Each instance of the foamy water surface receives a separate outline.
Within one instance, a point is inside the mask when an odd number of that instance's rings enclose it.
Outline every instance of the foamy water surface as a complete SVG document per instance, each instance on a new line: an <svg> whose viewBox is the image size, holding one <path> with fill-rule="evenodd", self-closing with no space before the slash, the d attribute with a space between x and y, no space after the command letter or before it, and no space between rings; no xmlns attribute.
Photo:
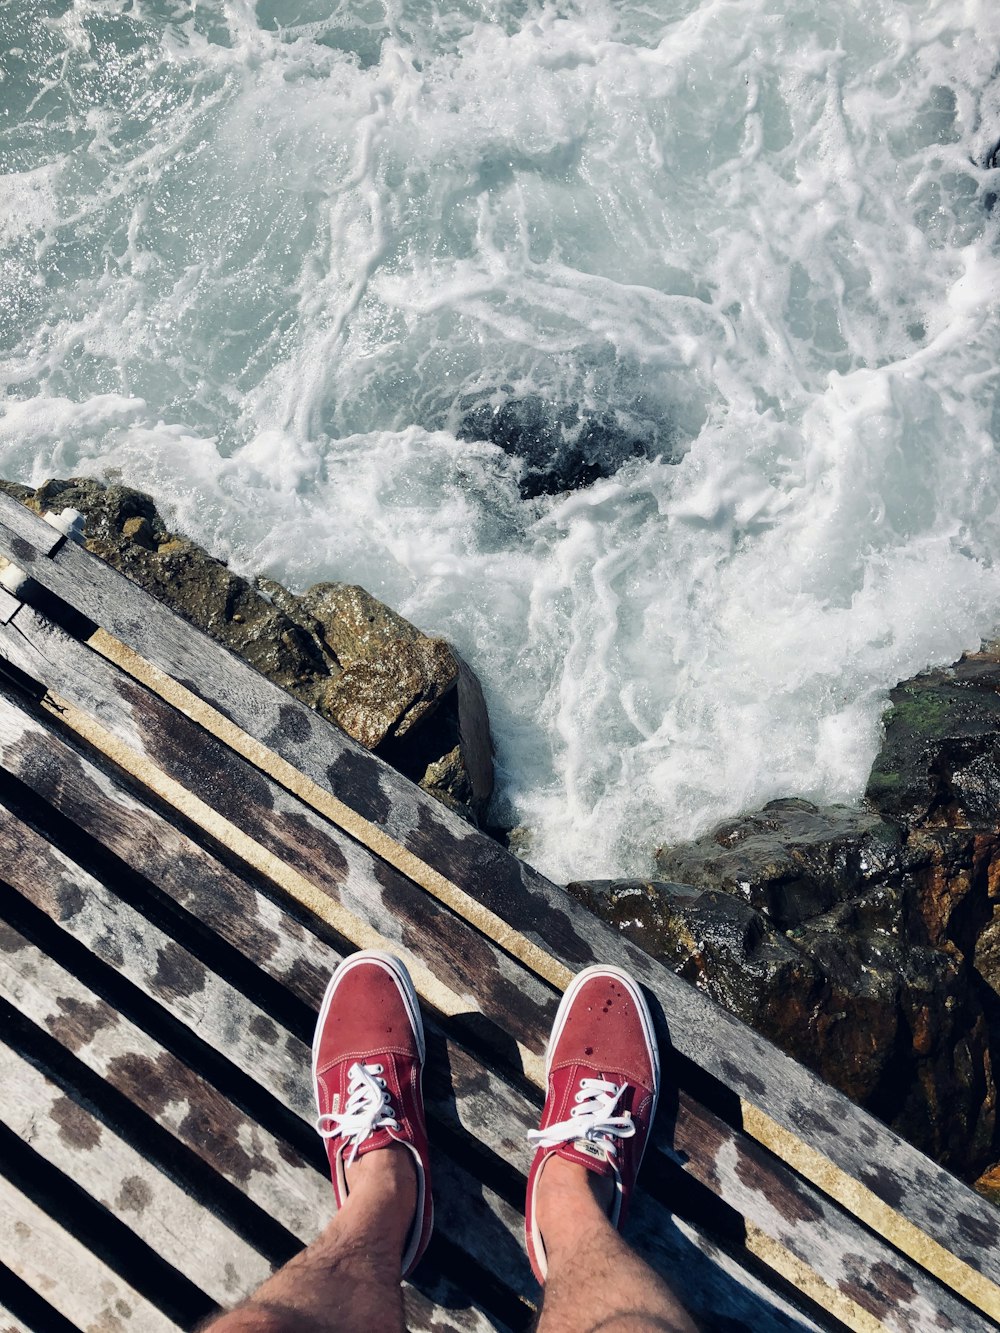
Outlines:
<svg viewBox="0 0 1000 1333"><path fill-rule="evenodd" d="M175 523L245 572L265 571L297 588L327 577L360 582L427 629L452 639L481 676L491 708L500 768L496 817L527 828L527 858L556 878L648 872L652 849L782 794L851 801L863 791L890 685L976 645L1000 623L999 170L987 164L1000 134L1000 11L992 0L724 0L543 4L522 0L215 0L192 7L167 0L38 0L0 8L0 378L0 474L28 481L77 472L117 476L153 491ZM612 476L567 494L521 499L518 461L491 443L457 438L469 402L528 398L623 425L646 449Z"/></svg>

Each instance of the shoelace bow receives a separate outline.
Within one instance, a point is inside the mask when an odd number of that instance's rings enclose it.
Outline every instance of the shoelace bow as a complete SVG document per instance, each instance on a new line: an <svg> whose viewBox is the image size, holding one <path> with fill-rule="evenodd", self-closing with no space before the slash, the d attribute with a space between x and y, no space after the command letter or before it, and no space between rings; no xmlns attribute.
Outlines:
<svg viewBox="0 0 1000 1333"><path fill-rule="evenodd" d="M569 1118L539 1130L528 1131L528 1139L542 1147L555 1147L562 1143L582 1138L592 1141L603 1137L610 1152L615 1152L617 1144L613 1140L632 1137L636 1130L630 1113L613 1114L628 1084L619 1085L606 1080L582 1078Z"/></svg>
<svg viewBox="0 0 1000 1333"><path fill-rule="evenodd" d="M392 1102L384 1079L379 1076L384 1072L381 1064L366 1065L356 1062L348 1070L347 1100L342 1113L321 1113L316 1122L317 1131L325 1140L343 1136L350 1144L350 1151L344 1166L350 1166L355 1159L359 1147L374 1131L381 1128L398 1129L400 1125L393 1112Z"/></svg>

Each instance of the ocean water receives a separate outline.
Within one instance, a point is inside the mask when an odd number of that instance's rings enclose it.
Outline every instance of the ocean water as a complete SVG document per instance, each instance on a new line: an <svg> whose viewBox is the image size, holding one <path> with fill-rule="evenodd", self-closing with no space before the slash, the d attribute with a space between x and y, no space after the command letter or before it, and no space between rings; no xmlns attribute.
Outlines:
<svg viewBox="0 0 1000 1333"><path fill-rule="evenodd" d="M0 23L0 474L29 481L84 472L150 488L175 523L245 572L265 571L298 589L325 577L360 582L428 630L449 636L478 672L489 700L498 754L497 819L518 825L525 856L555 878L649 872L653 848L780 795L851 802L862 793L891 685L976 646L1000 624L1000 168L1000 10L993 0L593 0L483 0L4 0ZM524 484L545 453L584 443L605 476L562 494ZM483 425L509 409L543 425L511 455Z"/></svg>

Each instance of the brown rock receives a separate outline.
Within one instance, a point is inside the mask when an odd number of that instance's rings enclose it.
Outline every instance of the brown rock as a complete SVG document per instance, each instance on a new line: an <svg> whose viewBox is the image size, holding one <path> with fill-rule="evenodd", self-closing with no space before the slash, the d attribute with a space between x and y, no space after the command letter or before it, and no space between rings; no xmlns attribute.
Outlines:
<svg viewBox="0 0 1000 1333"><path fill-rule="evenodd" d="M573 885L570 891L776 1044L881 1118L930 1155L962 1174L974 1173L995 1156L997 1117L989 995L969 951L984 937L983 909L996 878L989 840L971 831L948 828L906 833L873 812L787 800L723 825L696 842L658 851L657 862L674 880Z"/></svg>
<svg viewBox="0 0 1000 1333"><path fill-rule="evenodd" d="M320 706L343 725L342 717L358 717L359 734L370 738L362 741L373 749L388 738L399 739L436 709L442 698L457 686L458 659L445 642L425 635L358 586L328 583L313 586L298 601L317 627L321 643L342 672L324 696Z"/></svg>
<svg viewBox="0 0 1000 1333"><path fill-rule="evenodd" d="M376 750L412 778L456 808L484 811L493 786L492 750L485 702L478 680L456 652L441 639L427 636L358 586L324 582L309 589L298 601L302 613L309 619L326 654L342 670L323 688L318 707L363 743ZM432 718L438 743L429 751L422 734Z"/></svg>
<svg viewBox="0 0 1000 1333"><path fill-rule="evenodd" d="M996 1163L974 1181L974 1188L987 1199L1000 1207L1000 1163Z"/></svg>
<svg viewBox="0 0 1000 1333"><path fill-rule="evenodd" d="M73 507L84 514L86 546L298 698L321 711L367 748L373 749L462 815L474 819L484 812L493 790L492 753L485 702L474 674L443 640L427 636L360 588L342 584L321 583L299 598L271 579L248 583L184 536L170 532L149 496L121 485L79 478L49 481L35 491L12 482L0 482L3 489L39 513Z"/></svg>

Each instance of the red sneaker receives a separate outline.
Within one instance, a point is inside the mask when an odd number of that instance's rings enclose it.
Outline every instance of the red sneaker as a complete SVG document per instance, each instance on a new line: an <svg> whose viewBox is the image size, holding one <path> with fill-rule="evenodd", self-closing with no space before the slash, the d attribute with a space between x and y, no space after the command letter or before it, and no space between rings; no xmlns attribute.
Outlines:
<svg viewBox="0 0 1000 1333"><path fill-rule="evenodd" d="M650 1010L637 984L626 972L613 967L593 966L578 974L565 993L556 1015L546 1057L547 1093L539 1131L529 1131L528 1138L539 1145L528 1176L525 1222L528 1255L536 1278L543 1284L547 1273L546 1255L536 1220L535 1200L541 1171L554 1154L614 1181L614 1196L609 1216L613 1226L621 1228L649 1134L659 1093L659 1059Z"/></svg>
<svg viewBox="0 0 1000 1333"><path fill-rule="evenodd" d="M369 950L355 953L337 967L325 993L313 1042L313 1071L318 1112L317 1129L326 1142L337 1208L342 1207L348 1195L346 1170L356 1158L398 1142L406 1145L413 1154L417 1179L417 1202L414 1221L402 1258L402 1277L409 1276L427 1247L433 1227L428 1148L421 1084L425 1050L424 1036L417 995L403 962L387 953Z"/></svg>

